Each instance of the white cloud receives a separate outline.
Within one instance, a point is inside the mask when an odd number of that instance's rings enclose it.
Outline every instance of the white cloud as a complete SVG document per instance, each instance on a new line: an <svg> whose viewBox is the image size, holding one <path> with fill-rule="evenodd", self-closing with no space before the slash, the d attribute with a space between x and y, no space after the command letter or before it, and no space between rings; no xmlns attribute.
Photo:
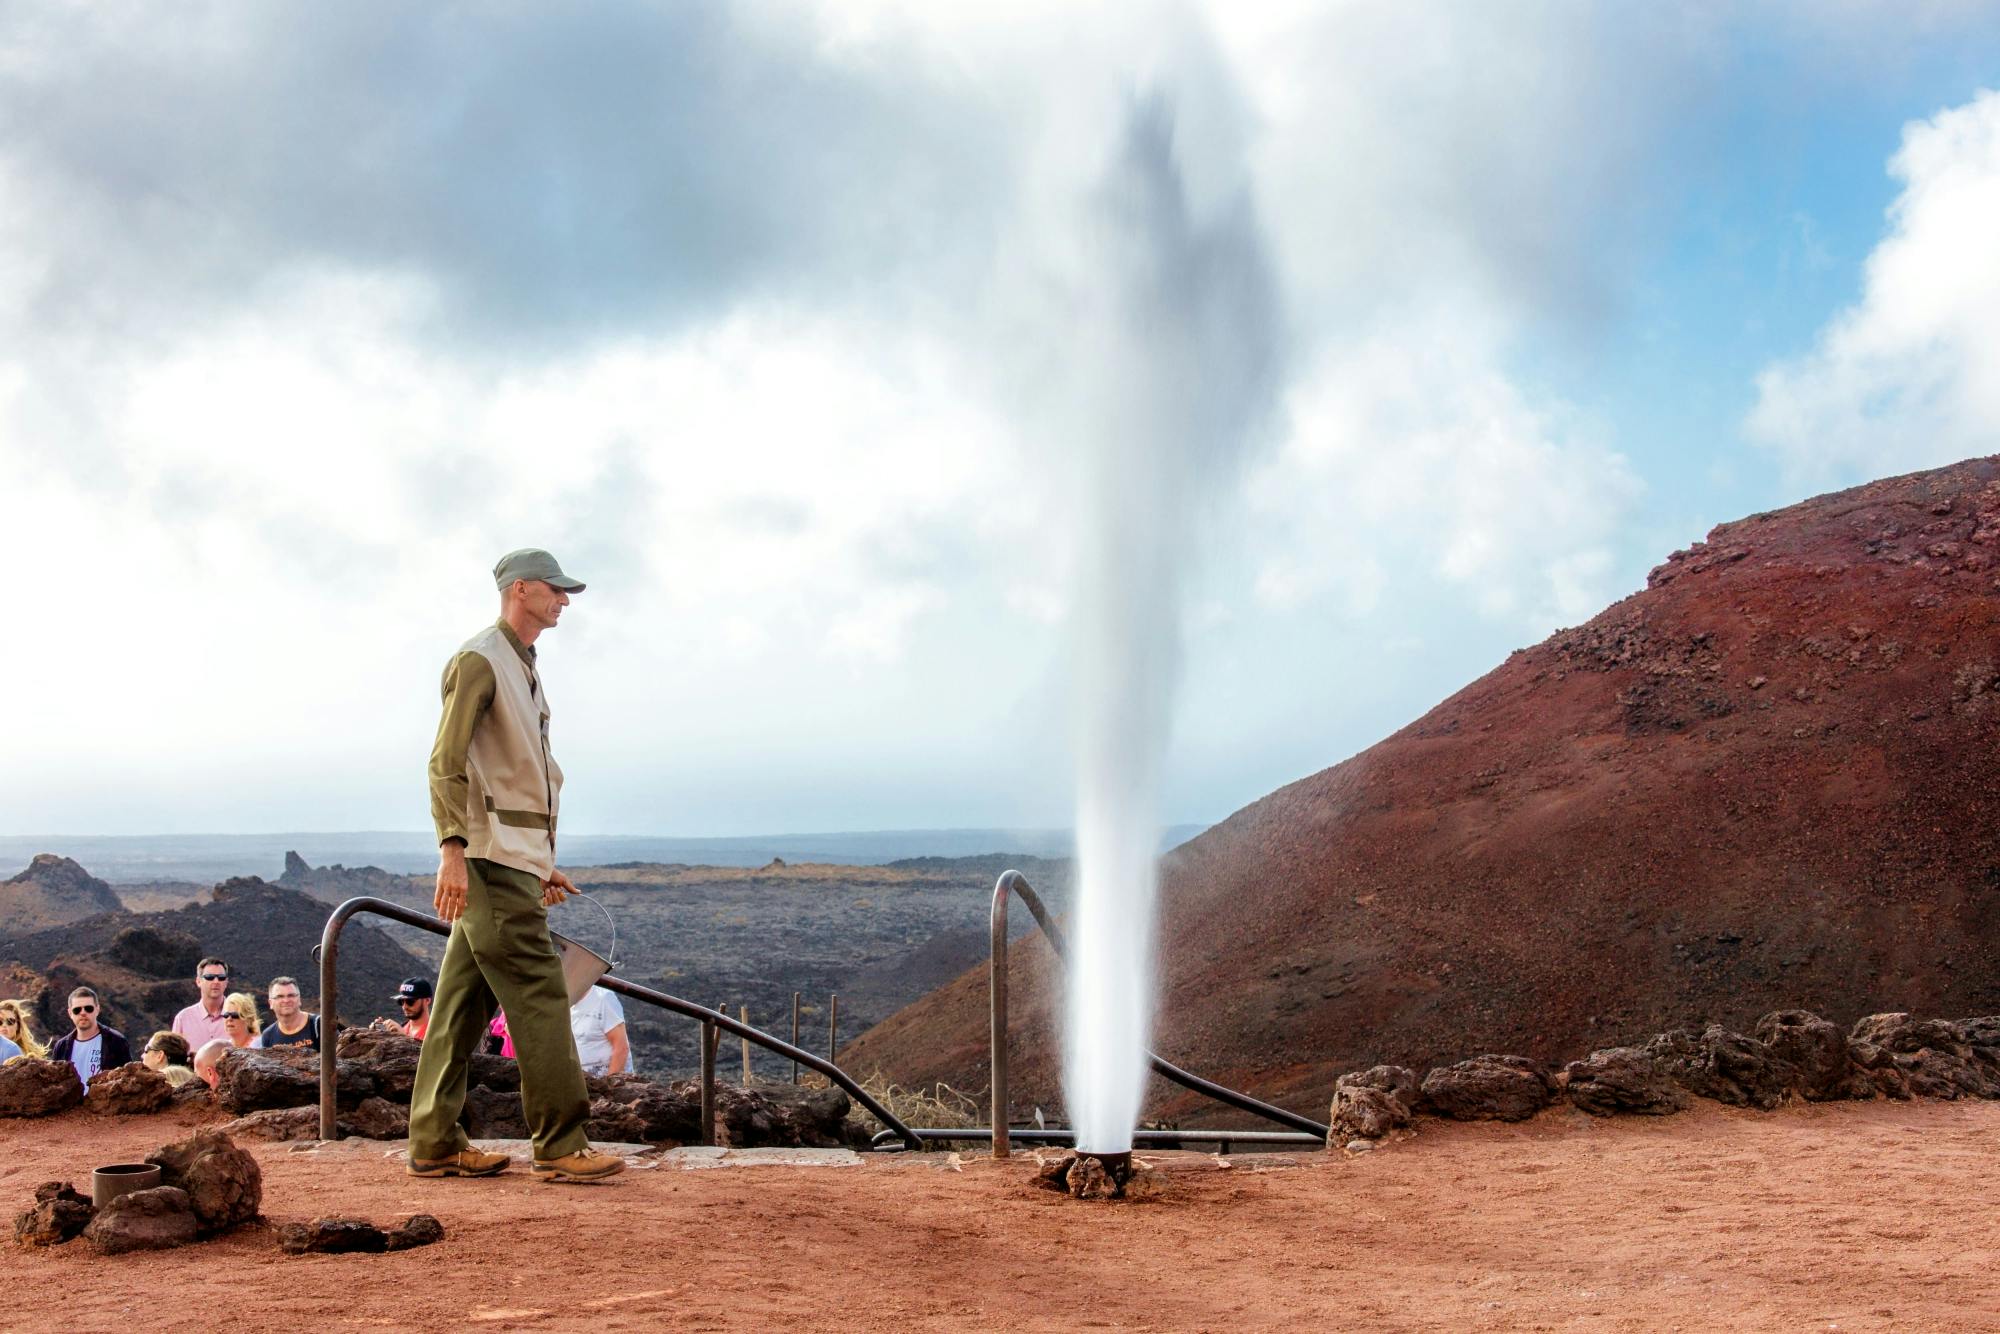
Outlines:
<svg viewBox="0 0 2000 1334"><path fill-rule="evenodd" d="M1290 428L1281 449L1250 483L1261 596L1274 606L1298 606L1323 593L1337 598L1350 616L1371 613L1391 586L1407 598L1432 581L1452 587L1483 614L1542 631L1593 615L1608 600L1616 545L1640 487L1624 459L1597 440L1560 404L1537 405L1495 368L1495 354L1445 319L1330 352L1294 386L1289 408Z"/></svg>
<svg viewBox="0 0 2000 1334"><path fill-rule="evenodd" d="M1769 367L1757 377L1758 399L1746 425L1751 437L1777 452L1792 475L1818 483L1933 466L2000 448L2000 227L2000 92L1987 91L1969 103L1908 126L1888 170L1904 187L1889 212L1887 233L1866 262L1861 299L1830 322L1807 355Z"/></svg>

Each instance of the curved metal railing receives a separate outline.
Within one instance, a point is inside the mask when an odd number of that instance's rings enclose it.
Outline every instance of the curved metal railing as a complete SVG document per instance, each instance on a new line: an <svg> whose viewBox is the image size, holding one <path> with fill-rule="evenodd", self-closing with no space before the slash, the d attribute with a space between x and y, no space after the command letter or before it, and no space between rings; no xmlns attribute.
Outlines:
<svg viewBox="0 0 2000 1334"><path fill-rule="evenodd" d="M1008 870L998 878L993 894L990 922L989 996L992 1076L992 1155L998 1159L1009 1156L1009 1131L1007 1121L1008 1080L1006 1051L1008 990L1007 967L1007 905L1010 893L1020 897L1048 939L1059 960L1068 960L1065 938L1023 875L1018 870ZM1190 1073L1150 1052L1148 1058L1152 1070L1164 1078L1218 1102L1289 1127L1325 1141L1329 1126ZM1186 1138L1209 1138L1189 1132L1160 1132ZM1241 1132L1231 1138L1248 1138Z"/></svg>
<svg viewBox="0 0 2000 1334"><path fill-rule="evenodd" d="M615 993L695 1019L749 1041L825 1075L911 1149L922 1149L924 1140L832 1062L728 1016L722 1012L606 974L598 984ZM450 927L440 919L376 897L360 896L341 903L328 918L317 954L320 969L321 1009L328 1024L337 1013L336 959L339 933L350 917L363 913L375 914L440 935L449 935ZM319 1080L320 1139L338 1139L336 1108L336 1043L329 1028L322 1043ZM704 1089L704 1117L713 1107L712 1096ZM704 1062L704 1074L712 1074L712 1062ZM711 1051L704 1033L703 1051Z"/></svg>

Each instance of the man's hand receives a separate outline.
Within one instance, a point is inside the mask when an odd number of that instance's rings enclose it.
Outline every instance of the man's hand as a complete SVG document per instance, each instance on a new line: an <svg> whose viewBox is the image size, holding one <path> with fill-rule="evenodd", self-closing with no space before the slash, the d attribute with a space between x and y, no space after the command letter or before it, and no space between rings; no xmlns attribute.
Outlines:
<svg viewBox="0 0 2000 1334"><path fill-rule="evenodd" d="M440 846L440 865L437 873L434 906L438 916L447 923L454 923L464 912L468 888L468 874L463 843L449 840Z"/></svg>
<svg viewBox="0 0 2000 1334"><path fill-rule="evenodd" d="M577 892L575 885L565 873L557 869L552 871L550 879L544 882L542 902L545 907L553 907Z"/></svg>

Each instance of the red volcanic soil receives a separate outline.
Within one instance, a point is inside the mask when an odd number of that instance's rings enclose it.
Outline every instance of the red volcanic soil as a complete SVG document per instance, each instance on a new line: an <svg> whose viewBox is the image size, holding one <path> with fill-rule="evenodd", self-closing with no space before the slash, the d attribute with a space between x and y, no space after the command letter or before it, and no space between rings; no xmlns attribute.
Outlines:
<svg viewBox="0 0 2000 1334"><path fill-rule="evenodd" d="M1426 1067L1493 1050L1557 1061L1703 1020L1746 1029L1769 1010L1801 1006L1843 1023L1877 1010L1965 1016L2000 1011L2000 569L2000 457L1870 484L1722 526L1651 573L1646 589L1522 652L1370 750L1263 798L1169 856L1164 863L1159 1052L1194 1070L1324 1116L1337 1074L1383 1061ZM983 965L879 1025L845 1049L843 1065L911 1084L986 1085L987 981ZM1060 1104L1046 949L1037 940L1014 950L1012 1078L1015 1114ZM1155 1082L1153 1111L1193 1119L1210 1113Z"/></svg>
<svg viewBox="0 0 2000 1334"><path fill-rule="evenodd" d="M1956 1330L2000 1327L2000 1299L1989 1277L2000 1229L1987 1197L2000 1103L1879 1103L1802 1105L1766 1115L1713 1106L1673 1117L1594 1120L1563 1110L1517 1126L1441 1124L1365 1156L1237 1157L1226 1171L1202 1155L1171 1155L1162 1199L1128 1205L1073 1202L1028 1185L1033 1160L913 1155L847 1169L636 1170L599 1187L556 1187L510 1174L485 1181L413 1181L373 1143L304 1154L255 1143L272 1224L340 1214L384 1222L420 1210L443 1221L444 1241L400 1254L285 1257L270 1226L254 1225L190 1249L101 1258L84 1242L9 1255L0 1326L25 1330L129 1330L202 1326L262 1329L1071 1329L1083 1326L1159 1329L1631 1330ZM93 1164L134 1159L182 1130L168 1117L100 1119L80 1110L48 1121L6 1124L0 1202L11 1211L44 1179L84 1180Z"/></svg>

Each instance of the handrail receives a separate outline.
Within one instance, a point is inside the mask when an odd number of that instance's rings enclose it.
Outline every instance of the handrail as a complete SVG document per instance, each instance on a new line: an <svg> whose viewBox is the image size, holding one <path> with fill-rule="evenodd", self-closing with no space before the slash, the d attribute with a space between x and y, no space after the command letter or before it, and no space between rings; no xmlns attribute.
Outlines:
<svg viewBox="0 0 2000 1334"><path fill-rule="evenodd" d="M1232 1145L1245 1144L1263 1147L1323 1145L1323 1137L1308 1132L1212 1129L1138 1129L1133 1132L1134 1147L1175 1148L1187 1142L1217 1144L1225 1155ZM1010 1132L1011 1139L1032 1143L1074 1145L1074 1131L1050 1128L1013 1128ZM992 1127L947 1128L925 1128L920 1132L926 1139L941 1142L975 1141L990 1139ZM872 1142L881 1145L893 1138L893 1132L885 1130L876 1133Z"/></svg>
<svg viewBox="0 0 2000 1334"><path fill-rule="evenodd" d="M336 957L339 933L351 916L369 912L440 935L449 935L451 927L437 918L374 896L359 896L342 902L328 918L317 954L320 967L320 1003L324 1018L319 1080L320 1139L333 1140L339 1138L336 1110L336 1044L327 1025L337 1013ZM832 1062L731 1018L727 1014L607 974L597 984L611 991L713 1025L817 1071L835 1083L911 1149L922 1149L924 1140Z"/></svg>
<svg viewBox="0 0 2000 1334"><path fill-rule="evenodd" d="M990 921L989 998L992 1077L992 1157L1009 1157L1009 1133L1007 1121L1007 904L1010 893L1019 895L1048 939L1057 957L1067 963L1068 953L1064 937L1020 871L1008 870L999 877L993 893ZM1328 1126L1188 1072L1148 1051L1149 1068L1166 1079L1229 1106L1315 1136L1324 1141L1330 1132Z"/></svg>

